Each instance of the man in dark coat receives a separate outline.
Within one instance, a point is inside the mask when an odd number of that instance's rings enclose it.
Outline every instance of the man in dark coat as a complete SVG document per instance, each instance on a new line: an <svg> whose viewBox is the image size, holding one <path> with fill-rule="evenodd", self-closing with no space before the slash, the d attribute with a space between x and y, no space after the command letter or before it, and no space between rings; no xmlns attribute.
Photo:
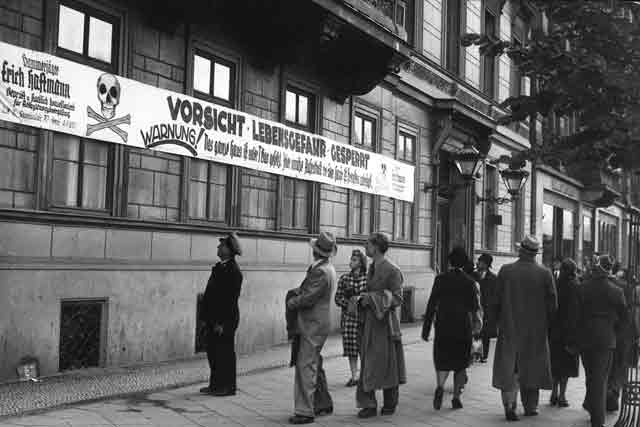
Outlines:
<svg viewBox="0 0 640 427"><path fill-rule="evenodd" d="M231 233L219 240L217 254L220 260L213 268L205 291L200 315L201 319L206 325L207 355L211 372L209 386L201 389L202 393L218 396L225 396L236 395L236 369L235 334L239 321L239 312L238 303L243 277L234 256L241 255L241 247L236 233Z"/></svg>
<svg viewBox="0 0 640 427"><path fill-rule="evenodd" d="M496 324L492 309L495 292L497 277L491 270L493 258L490 254L485 254L480 255L477 261L477 270L475 273L475 277L480 287L481 297L481 302L483 310L483 324L481 333L483 348L483 352L481 362L486 364L490 346L490 339L497 337Z"/></svg>
<svg viewBox="0 0 640 427"><path fill-rule="evenodd" d="M592 270L590 279L578 288L578 297L577 312L572 328L575 332L577 345L580 350L586 378L586 393L583 407L591 414L591 427L602 427L605 419L607 379L612 364L614 351L616 347L616 331L623 327L627 320L627 311L623 291L611 282L609 275L612 264L611 259L606 255L602 255Z"/></svg>
<svg viewBox="0 0 640 427"><path fill-rule="evenodd" d="M547 268L536 263L535 258L540 248L540 242L533 236L526 236L519 246L519 258L516 262L504 265L499 271L496 289L494 312L498 321L498 336L495 353L493 375L493 386L501 390L505 413L507 420L514 421L518 419L515 411L518 388L526 416L538 415L539 389L551 390L552 384L548 338L549 322L557 309L556 291L551 273Z"/></svg>

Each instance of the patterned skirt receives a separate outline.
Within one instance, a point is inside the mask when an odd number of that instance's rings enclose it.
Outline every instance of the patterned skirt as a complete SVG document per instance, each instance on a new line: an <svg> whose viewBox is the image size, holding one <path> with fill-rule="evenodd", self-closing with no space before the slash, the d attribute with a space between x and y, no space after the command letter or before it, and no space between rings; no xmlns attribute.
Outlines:
<svg viewBox="0 0 640 427"><path fill-rule="evenodd" d="M341 327L343 347L343 356L348 357L357 357L359 354L360 339L359 341L359 326L357 318L351 316L343 311L341 317Z"/></svg>

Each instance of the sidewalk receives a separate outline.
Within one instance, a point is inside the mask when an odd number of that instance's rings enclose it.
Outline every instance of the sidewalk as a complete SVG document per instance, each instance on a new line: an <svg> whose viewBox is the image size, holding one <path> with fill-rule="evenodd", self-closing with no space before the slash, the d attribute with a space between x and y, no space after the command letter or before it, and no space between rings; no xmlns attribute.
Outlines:
<svg viewBox="0 0 640 427"><path fill-rule="evenodd" d="M100 368L80 370L43 378L41 382L17 382L0 384L0 417L12 416L73 403L90 401L143 392L147 392L197 384L208 381L209 371L206 356L184 360L117 368ZM239 357L237 367L239 376L271 369L288 366L290 355L290 347L286 344L273 347L265 351ZM323 349L323 355L327 358L342 356L341 338L338 334L329 337ZM403 325L404 344L414 343L419 340L420 328L415 324Z"/></svg>
<svg viewBox="0 0 640 427"><path fill-rule="evenodd" d="M197 427L230 426L287 426L287 419L293 412L293 370L288 368L265 369L288 361L288 347L279 347L265 353L242 358L239 364L243 372L252 371L238 378L238 394L232 397L218 398L199 394L198 389L202 386L206 370L203 361L173 364L173 368L158 367L158 377L154 377L151 369L142 376L137 370L131 383L141 387L145 384L160 384L159 379L179 372L195 378L201 374L200 383L151 393L141 393L88 403L77 403L31 415L0 419L0 427L45 426L112 426L156 426ZM464 410L451 411L451 378L446 389L443 410L433 411L432 402L435 378L431 356L431 344L419 340L419 327L404 328L405 350L408 372L408 383L400 388L400 402L396 415L364 420L357 419L354 396L356 390L343 386L349 375L347 361L340 356L340 337L332 337L325 348L325 368L328 377L329 389L334 401L334 414L316 419L316 425L329 426L404 426L451 427L455 426L486 427L498 425L554 427L589 427L588 416L581 408L584 391L584 377L570 380L568 394L571 407L564 409L552 408L547 405L549 392L541 392L540 416L531 418L521 417L521 421L514 424L505 422L498 391L490 387L492 364L475 364L469 370L470 381L463 396ZM29 399L47 399L65 400L60 396L30 394ZM54 393L69 392L71 387L49 385ZM97 390L86 387L83 391L96 398ZM95 379L92 387L101 387L105 379ZM615 413L607 421L610 426L616 421Z"/></svg>

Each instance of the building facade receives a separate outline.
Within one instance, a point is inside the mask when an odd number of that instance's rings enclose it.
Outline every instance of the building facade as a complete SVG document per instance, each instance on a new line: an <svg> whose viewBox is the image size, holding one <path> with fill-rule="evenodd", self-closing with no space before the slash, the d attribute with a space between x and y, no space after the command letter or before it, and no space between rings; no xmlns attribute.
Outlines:
<svg viewBox="0 0 640 427"><path fill-rule="evenodd" d="M191 157L86 138L0 120L0 380L11 380L22 356L37 356L43 375L86 366L114 366L192 357L202 351L197 341L197 303L215 259L218 238L230 229L239 232L245 252L239 260L244 275L237 349L243 354L286 341L284 302L285 292L299 284L312 257L307 240L322 229L338 236L337 271L346 272L352 248L361 248L370 231L381 230L394 237L389 255L403 270L407 291L403 312L406 320L422 315L435 274L446 267L446 253L455 245L494 255L496 268L515 257L515 245L525 233L534 232L545 244L544 261L567 256L578 258L603 249L624 259L628 206L619 201L601 209L612 185L589 178L581 180L552 168L525 166L532 175L515 202L495 203L508 195L500 177L500 158L530 146L528 124L498 126L499 102L514 94L527 92L529 83L505 57L483 57L477 48L460 48L459 34L475 31L524 44L532 26L543 24L536 11L520 1L476 0L344 0L187 2L95 0L0 0L0 42L52 55L177 94L186 95L388 157L415 167L413 202ZM469 143L486 155L479 178L465 186L450 157ZM334 306L334 327L340 315Z"/></svg>

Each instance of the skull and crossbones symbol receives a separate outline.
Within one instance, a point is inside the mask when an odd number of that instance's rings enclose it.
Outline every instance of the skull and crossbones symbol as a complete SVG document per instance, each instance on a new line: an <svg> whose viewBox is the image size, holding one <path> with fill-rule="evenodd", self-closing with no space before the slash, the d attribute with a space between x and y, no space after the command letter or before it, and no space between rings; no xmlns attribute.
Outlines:
<svg viewBox="0 0 640 427"><path fill-rule="evenodd" d="M87 106L87 111L88 117L97 121L97 123L87 125L87 131L86 135L89 136L93 133L107 128L116 134L126 143L128 138L128 133L120 128L119 125L126 124L130 124L130 114L119 118L114 118L116 111L116 107L120 104L121 92L120 83L114 75L106 73L98 77L97 86L97 93L101 106L102 115L98 113L89 106Z"/></svg>

